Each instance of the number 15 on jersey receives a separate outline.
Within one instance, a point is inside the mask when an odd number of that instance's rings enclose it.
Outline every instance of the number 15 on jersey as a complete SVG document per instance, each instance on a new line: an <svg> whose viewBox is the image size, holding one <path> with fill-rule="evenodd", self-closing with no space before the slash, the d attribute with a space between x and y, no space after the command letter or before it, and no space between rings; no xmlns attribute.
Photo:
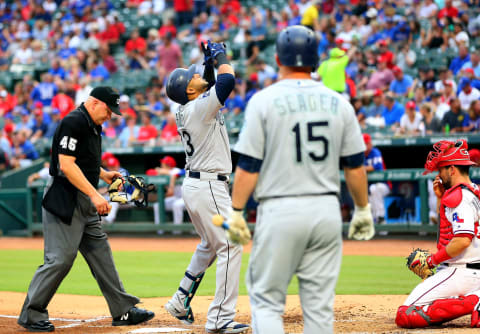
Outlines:
<svg viewBox="0 0 480 334"><path fill-rule="evenodd" d="M328 156L329 152L328 150L329 144L328 140L325 136L321 135L315 135L316 129L320 130L323 127L328 127L328 121L311 121L304 125L297 122L291 131L293 132L295 137L296 155L296 162L302 162L303 154L307 153L308 157L315 162L319 162L325 160ZM318 143L318 149L310 150L304 153L302 151L302 143L305 136L308 143Z"/></svg>

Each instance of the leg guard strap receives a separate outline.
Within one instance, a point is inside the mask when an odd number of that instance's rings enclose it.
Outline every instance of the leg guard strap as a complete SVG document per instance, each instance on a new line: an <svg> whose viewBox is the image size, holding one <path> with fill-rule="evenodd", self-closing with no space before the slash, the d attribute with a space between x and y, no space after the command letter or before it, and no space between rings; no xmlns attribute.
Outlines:
<svg viewBox="0 0 480 334"><path fill-rule="evenodd" d="M186 297L185 296L184 304L185 308L189 307L190 303L194 296L203 278L205 273L202 273L197 276L194 276L187 272L185 272L185 277L186 277L193 282L192 283L188 289L188 290L185 289L180 286L179 289Z"/></svg>

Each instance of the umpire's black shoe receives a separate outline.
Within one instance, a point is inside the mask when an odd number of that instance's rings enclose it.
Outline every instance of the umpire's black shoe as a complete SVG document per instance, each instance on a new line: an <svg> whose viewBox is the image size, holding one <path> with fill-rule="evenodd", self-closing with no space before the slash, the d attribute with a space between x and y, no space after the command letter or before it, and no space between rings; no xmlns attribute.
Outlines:
<svg viewBox="0 0 480 334"><path fill-rule="evenodd" d="M55 329L54 325L49 321L47 320L41 320L31 324L22 324L22 326L28 330L30 332L53 332Z"/></svg>
<svg viewBox="0 0 480 334"><path fill-rule="evenodd" d="M112 324L114 326L120 326L135 325L149 320L153 318L155 314L153 312L135 307L132 307L129 311L122 315L113 319Z"/></svg>

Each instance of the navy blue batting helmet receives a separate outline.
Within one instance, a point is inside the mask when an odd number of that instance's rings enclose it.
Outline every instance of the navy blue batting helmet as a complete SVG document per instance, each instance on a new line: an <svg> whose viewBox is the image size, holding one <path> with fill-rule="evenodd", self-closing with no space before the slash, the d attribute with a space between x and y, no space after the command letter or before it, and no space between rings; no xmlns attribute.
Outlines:
<svg viewBox="0 0 480 334"><path fill-rule="evenodd" d="M190 81L196 72L196 67L194 63L187 69L182 68L178 68L171 72L167 82L166 89L167 96L172 100L177 103L184 105L189 102L188 95L187 97L186 89Z"/></svg>
<svg viewBox="0 0 480 334"><path fill-rule="evenodd" d="M316 36L312 30L300 25L293 25L295 26L290 26L282 30L278 36L276 42L276 51L281 64L285 66L298 67L311 67L315 69L318 67L319 58L318 55L318 44Z"/></svg>

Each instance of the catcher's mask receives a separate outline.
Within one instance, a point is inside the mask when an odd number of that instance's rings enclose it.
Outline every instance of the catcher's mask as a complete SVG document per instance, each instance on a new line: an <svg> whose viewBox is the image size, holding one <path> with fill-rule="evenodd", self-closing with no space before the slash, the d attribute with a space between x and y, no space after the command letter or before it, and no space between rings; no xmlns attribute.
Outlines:
<svg viewBox="0 0 480 334"><path fill-rule="evenodd" d="M155 184L146 184L144 178L131 175L126 177L126 181L124 178L114 178L111 184L108 189L109 194L111 202L118 202L124 204L129 202L133 202L137 207L148 207L148 194L151 192L156 192L157 190ZM128 182L134 189L133 193L130 196L127 192L126 193L124 183Z"/></svg>
<svg viewBox="0 0 480 334"><path fill-rule="evenodd" d="M433 146L433 151L430 151L425 164L424 168L427 170L423 172L423 175L436 171L441 167L453 165L463 165L467 166L472 165L476 165L476 163L470 160L470 157L468 151L468 145L466 139L460 139L455 142L445 140L437 142Z"/></svg>

